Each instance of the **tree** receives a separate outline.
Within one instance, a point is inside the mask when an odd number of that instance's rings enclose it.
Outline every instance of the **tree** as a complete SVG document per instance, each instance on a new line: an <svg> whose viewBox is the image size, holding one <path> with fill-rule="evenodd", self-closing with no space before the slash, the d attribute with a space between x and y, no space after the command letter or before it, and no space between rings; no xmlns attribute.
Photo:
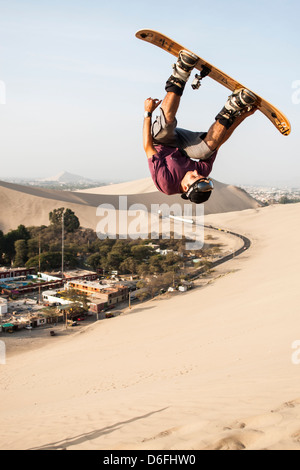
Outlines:
<svg viewBox="0 0 300 470"><path fill-rule="evenodd" d="M131 252L135 260L139 261L140 262L144 260L144 259L148 259L151 254L153 254L153 249L150 247L146 245L135 245L131 247Z"/></svg>
<svg viewBox="0 0 300 470"><path fill-rule="evenodd" d="M62 208L55 209L49 213L49 219L52 224L56 227L61 227L62 225L62 219L64 216L64 227L66 232L73 232L79 228L80 224L79 220L75 214L71 209L66 209L62 207Z"/></svg>
<svg viewBox="0 0 300 470"><path fill-rule="evenodd" d="M164 269L164 271L175 271L179 269L180 268L180 264L179 264L182 260L180 256L170 252L169 254L168 252L161 264Z"/></svg>
<svg viewBox="0 0 300 470"><path fill-rule="evenodd" d="M61 296L65 299L70 301L74 303L78 303L82 304L82 306L87 312L88 308L88 301L87 296L83 294L78 292L74 289L69 289L66 291L61 292Z"/></svg>
<svg viewBox="0 0 300 470"><path fill-rule="evenodd" d="M30 234L29 232L24 225L19 225L17 229L16 230L12 230L5 235L4 236L2 241L3 243L3 252L5 256L7 264L8 263L9 263L14 259L15 255L15 243L16 241L21 239L26 241L30 238Z"/></svg>
<svg viewBox="0 0 300 470"><path fill-rule="evenodd" d="M115 252L111 251L107 256L106 263L105 261L106 268L108 268L110 270L118 270L120 265L122 261L123 260L121 255Z"/></svg>
<svg viewBox="0 0 300 470"><path fill-rule="evenodd" d="M2 231L0 229L0 259L2 258L4 249L4 236Z"/></svg>
<svg viewBox="0 0 300 470"><path fill-rule="evenodd" d="M22 267L24 266L27 259L27 245L26 240L22 239L15 241L15 251L16 253L14 262L14 266L17 267Z"/></svg>
<svg viewBox="0 0 300 470"><path fill-rule="evenodd" d="M86 262L95 272L101 265L100 266L101 257L100 253L96 253L91 255L87 258Z"/></svg>
<svg viewBox="0 0 300 470"><path fill-rule="evenodd" d="M72 210L68 209L66 209L64 216L64 220L65 228L67 232L73 232L80 228L80 223L78 218Z"/></svg>
<svg viewBox="0 0 300 470"><path fill-rule="evenodd" d="M40 261L41 270L49 270L54 269L61 268L61 261L62 257L61 252L45 252L47 253L42 253L39 261L39 256L31 257L26 263L26 267L38 267ZM78 262L75 256L69 253L65 253L64 258L65 267L72 268L76 267Z"/></svg>
<svg viewBox="0 0 300 470"><path fill-rule="evenodd" d="M38 239L32 238L27 241L27 252L28 258L38 255L39 251L39 243Z"/></svg>
<svg viewBox="0 0 300 470"><path fill-rule="evenodd" d="M177 282L177 276L170 272L169 272L156 276L151 278L151 279L147 284L147 291L151 297L153 297L162 290L164 290L171 286L175 282Z"/></svg>
<svg viewBox="0 0 300 470"><path fill-rule="evenodd" d="M149 262L149 272L152 274L161 273L163 270L162 266L163 258L160 254L158 254L150 257Z"/></svg>
<svg viewBox="0 0 300 470"><path fill-rule="evenodd" d="M137 274L141 277L146 276L149 272L149 265L146 263L139 263L137 269Z"/></svg>
<svg viewBox="0 0 300 470"><path fill-rule="evenodd" d="M136 273L137 269L137 264L132 256L128 258L126 258L120 265L120 270L124 273L129 273L133 274Z"/></svg>

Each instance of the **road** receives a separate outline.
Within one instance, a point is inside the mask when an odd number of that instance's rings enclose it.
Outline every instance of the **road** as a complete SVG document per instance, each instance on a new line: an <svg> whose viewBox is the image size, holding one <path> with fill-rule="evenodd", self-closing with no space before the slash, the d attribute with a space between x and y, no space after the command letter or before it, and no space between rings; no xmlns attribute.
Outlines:
<svg viewBox="0 0 300 470"><path fill-rule="evenodd" d="M213 261L210 265L210 269L218 266L238 256L243 253L248 249L249 249L251 245L251 240L246 237L240 234L230 231L230 230L218 228L211 225L204 225L204 228L207 228L212 230L224 232L239 238L243 241L243 246L237 250L217 260ZM200 275L204 273L208 269L205 267L198 269L192 276L191 279L195 279L196 278ZM195 225L199 225L201 224L197 224Z"/></svg>

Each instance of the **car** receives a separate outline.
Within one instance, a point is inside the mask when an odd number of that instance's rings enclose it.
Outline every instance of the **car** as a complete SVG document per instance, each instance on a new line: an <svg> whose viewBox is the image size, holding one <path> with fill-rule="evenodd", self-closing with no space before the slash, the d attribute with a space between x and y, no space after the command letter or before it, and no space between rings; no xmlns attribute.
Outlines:
<svg viewBox="0 0 300 470"><path fill-rule="evenodd" d="M26 324L25 329L30 330L32 329L32 326L28 325L27 326Z"/></svg>
<svg viewBox="0 0 300 470"><path fill-rule="evenodd" d="M105 313L105 318L113 318L114 316L115 315L111 312L109 311Z"/></svg>

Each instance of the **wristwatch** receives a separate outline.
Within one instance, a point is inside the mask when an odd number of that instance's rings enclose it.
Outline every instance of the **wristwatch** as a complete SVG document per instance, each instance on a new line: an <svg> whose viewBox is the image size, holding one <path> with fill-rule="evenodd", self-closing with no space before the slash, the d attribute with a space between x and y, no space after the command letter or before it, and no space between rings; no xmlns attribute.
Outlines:
<svg viewBox="0 0 300 470"><path fill-rule="evenodd" d="M145 111L144 116L144 118L151 117L152 117L152 113L148 112L149 111Z"/></svg>

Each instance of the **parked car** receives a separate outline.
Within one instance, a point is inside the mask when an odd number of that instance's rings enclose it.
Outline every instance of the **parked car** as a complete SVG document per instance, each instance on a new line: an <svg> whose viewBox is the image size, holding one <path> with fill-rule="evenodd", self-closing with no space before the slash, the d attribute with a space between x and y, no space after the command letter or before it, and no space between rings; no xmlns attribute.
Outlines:
<svg viewBox="0 0 300 470"><path fill-rule="evenodd" d="M108 312L105 313L105 318L113 318L114 316L114 314L113 313L108 311Z"/></svg>

